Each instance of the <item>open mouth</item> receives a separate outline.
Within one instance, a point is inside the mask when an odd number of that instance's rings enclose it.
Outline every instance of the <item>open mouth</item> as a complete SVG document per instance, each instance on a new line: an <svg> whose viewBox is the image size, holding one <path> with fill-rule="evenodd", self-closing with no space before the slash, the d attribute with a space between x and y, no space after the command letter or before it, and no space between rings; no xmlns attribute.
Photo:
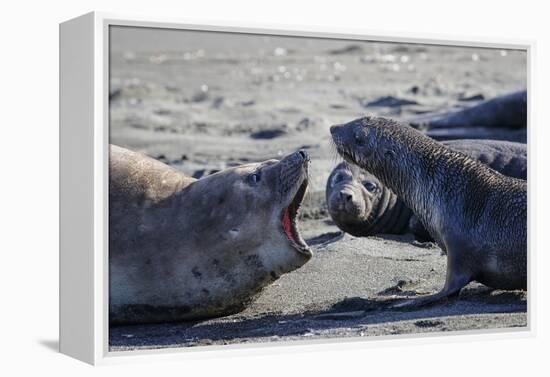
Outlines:
<svg viewBox="0 0 550 377"><path fill-rule="evenodd" d="M300 233L297 220L299 210L306 193L308 184L307 179L305 179L302 183L289 206L283 210L281 221L284 232L292 246L300 252L310 256L311 252L308 246L303 239Z"/></svg>

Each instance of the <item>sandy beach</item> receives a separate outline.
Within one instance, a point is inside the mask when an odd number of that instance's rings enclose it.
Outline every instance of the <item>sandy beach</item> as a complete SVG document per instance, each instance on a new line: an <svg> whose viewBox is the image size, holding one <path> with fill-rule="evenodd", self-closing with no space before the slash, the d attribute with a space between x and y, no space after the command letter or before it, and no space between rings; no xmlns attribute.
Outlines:
<svg viewBox="0 0 550 377"><path fill-rule="evenodd" d="M114 28L111 35L110 94L110 142L149 155L197 178L231 166L281 157L300 148L307 150L311 157L311 182L301 215L301 230L315 254L310 262L267 287L247 309L235 315L196 322L114 327L110 330L111 350L309 339L522 327L527 325L527 292L494 290L472 283L461 294L460 299L414 310L390 310L388 303L401 297L437 292L444 284L446 261L437 245L416 245L411 235L360 238L341 234L328 215L324 195L327 176L340 160L330 145L329 125L346 122L368 113L408 121L471 106L485 99L525 88L527 67L525 52L507 50L330 40L248 35L223 35L214 33L122 28ZM486 137L525 141L525 130L497 130L489 131Z"/></svg>

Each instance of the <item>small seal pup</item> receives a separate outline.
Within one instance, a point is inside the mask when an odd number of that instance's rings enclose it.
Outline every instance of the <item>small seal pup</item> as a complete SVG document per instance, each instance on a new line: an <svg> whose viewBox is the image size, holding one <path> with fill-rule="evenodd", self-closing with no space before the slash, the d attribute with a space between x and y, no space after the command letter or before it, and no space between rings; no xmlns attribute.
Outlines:
<svg viewBox="0 0 550 377"><path fill-rule="evenodd" d="M325 193L328 212L335 224L343 231L357 237L368 236L384 233L388 234L399 234L406 233L409 229L408 224L414 213L387 187L382 184L375 176L366 171L346 162L342 162L335 167L328 178Z"/></svg>
<svg viewBox="0 0 550 377"><path fill-rule="evenodd" d="M332 126L330 130L338 153L347 161L373 173L383 184L391 189L416 215L441 248L447 252L447 269L445 285L440 292L399 303L395 306L413 306L431 303L450 296L458 295L463 286L472 281L477 281L489 287L500 289L527 289L527 181L504 176L462 153L453 150L424 135L411 127L392 120L379 117L365 117L342 125Z"/></svg>
<svg viewBox="0 0 550 377"><path fill-rule="evenodd" d="M189 320L228 315L242 310L260 290L283 274L299 268L311 258L312 253L300 234L297 222L297 214L307 190L309 157L305 151L294 152L279 161L273 160L234 167L197 180L189 177L162 162L117 146L110 146L109 217L109 261L110 323L114 325Z"/></svg>
<svg viewBox="0 0 550 377"><path fill-rule="evenodd" d="M342 162L334 168L327 181L326 188L326 201L330 216L338 227L344 231L358 237L380 234L394 234L413 233L420 241L429 241L433 239L423 227L411 210L387 187L382 184L375 176L366 171L348 163ZM520 143L492 140L453 140L441 142L446 146L452 149L463 153L481 162L504 175L527 180L527 145Z"/></svg>

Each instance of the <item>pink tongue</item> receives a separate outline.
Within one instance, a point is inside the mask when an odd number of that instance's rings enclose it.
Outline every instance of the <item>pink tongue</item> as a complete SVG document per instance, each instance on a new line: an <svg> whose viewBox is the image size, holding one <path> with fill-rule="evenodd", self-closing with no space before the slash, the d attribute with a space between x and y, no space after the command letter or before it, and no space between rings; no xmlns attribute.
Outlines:
<svg viewBox="0 0 550 377"><path fill-rule="evenodd" d="M284 212L282 221L284 230L288 238L294 241L295 241L291 230L291 223L290 214L288 209L287 207Z"/></svg>

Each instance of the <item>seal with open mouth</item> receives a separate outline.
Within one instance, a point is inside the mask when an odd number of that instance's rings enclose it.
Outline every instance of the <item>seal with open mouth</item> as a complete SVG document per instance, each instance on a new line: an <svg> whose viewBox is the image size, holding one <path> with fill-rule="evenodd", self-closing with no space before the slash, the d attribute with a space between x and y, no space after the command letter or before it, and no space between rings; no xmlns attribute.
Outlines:
<svg viewBox="0 0 550 377"><path fill-rule="evenodd" d="M485 165L426 136L409 126L382 117L366 117L341 125L331 127L332 138L340 155L349 162L371 172L396 194L416 215L441 248L447 252L447 272L444 288L438 293L402 303L402 306L427 304L459 293L462 288L471 281L477 281L490 287L500 289L527 289L527 181L505 176L489 168Z"/></svg>
<svg viewBox="0 0 550 377"><path fill-rule="evenodd" d="M372 174L354 165L343 162L336 166L328 178L326 188L326 201L330 216L339 228L355 236L369 236L379 234L394 234L413 233L417 239L429 242L432 238L412 211L389 188L384 185ZM454 140L441 142L442 144L456 151L461 152L481 162L504 175L527 180L527 144L495 140Z"/></svg>
<svg viewBox="0 0 550 377"><path fill-rule="evenodd" d="M300 234L297 218L299 209L307 191L309 158L306 152L299 151L287 156L280 161L273 160L234 167L197 180L189 177L161 162L117 146L111 146L110 153L109 216L109 258L110 324L123 324L191 320L232 314L241 310L266 286L283 274L299 268L311 258L312 252Z"/></svg>

